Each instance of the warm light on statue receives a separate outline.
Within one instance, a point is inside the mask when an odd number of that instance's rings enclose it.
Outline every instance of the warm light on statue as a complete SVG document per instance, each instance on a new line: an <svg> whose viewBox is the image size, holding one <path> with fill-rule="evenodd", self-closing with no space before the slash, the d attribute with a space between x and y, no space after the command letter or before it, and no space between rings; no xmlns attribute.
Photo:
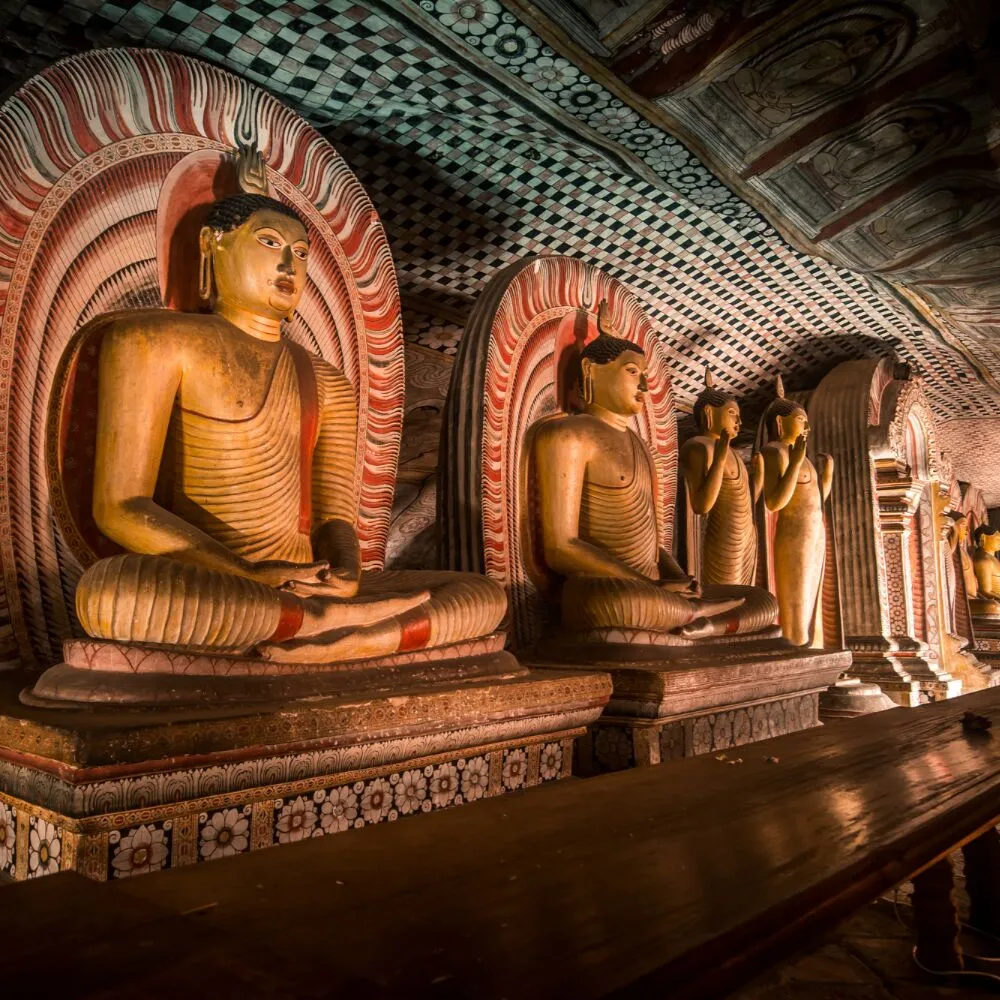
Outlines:
<svg viewBox="0 0 1000 1000"><path fill-rule="evenodd" d="M687 638L757 631L771 625L776 608L769 593L749 586L710 586L702 593L696 581L684 573L670 553L658 547L653 485L656 473L646 444L630 429L629 420L642 410L642 396L647 390L647 359L640 347L614 335L609 329L606 305L602 302L598 319L600 334L581 354L583 412L540 424L533 443L539 503L539 527L546 566L564 578L561 599L562 622L568 631L579 632L618 627L677 632Z"/></svg>
<svg viewBox="0 0 1000 1000"><path fill-rule="evenodd" d="M826 549L823 506L831 490L834 467L832 456L821 454L819 473L808 458L806 452L810 427L805 408L785 397L780 377L777 383L777 397L768 407L765 417L769 440L762 450L764 466L764 499L768 510L777 514L774 541L774 570L780 622L784 636L796 646L808 645L814 640L820 604Z"/></svg>
<svg viewBox="0 0 1000 1000"><path fill-rule="evenodd" d="M679 456L692 512L706 517L701 556L701 583L750 586L754 583L757 557L757 543L753 512L756 491L752 490L746 467L730 446L741 430L740 407L733 397L715 388L711 375L706 369L705 388L695 401L694 410L699 432L684 444Z"/></svg>
<svg viewBox="0 0 1000 1000"><path fill-rule="evenodd" d="M205 315L153 309L108 316L100 354L93 517L104 534L128 552L98 561L84 573L77 590L77 613L87 633L97 638L235 652L254 650L263 658L296 662L322 662L369 657L488 634L504 615L503 590L484 578L454 574L362 574L352 509L357 423L353 389L340 370L283 337L282 322L293 314L305 286L309 248L307 229L291 209L259 192L265 186L263 162L254 154L240 162L244 193L214 203L200 232L199 295L212 311Z"/></svg>

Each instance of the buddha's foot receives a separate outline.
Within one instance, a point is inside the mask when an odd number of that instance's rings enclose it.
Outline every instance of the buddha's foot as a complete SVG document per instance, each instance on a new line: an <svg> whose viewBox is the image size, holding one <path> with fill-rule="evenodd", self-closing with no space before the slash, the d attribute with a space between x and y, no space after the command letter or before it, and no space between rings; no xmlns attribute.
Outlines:
<svg viewBox="0 0 1000 1000"><path fill-rule="evenodd" d="M678 634L686 638L692 639L721 634L727 632L727 623L713 620L718 616L742 606L745 602L745 597L717 600L692 600L691 604L695 606L695 611L699 616L678 630Z"/></svg>
<svg viewBox="0 0 1000 1000"><path fill-rule="evenodd" d="M344 634L341 628L325 637L320 635L306 641L281 644L262 644L257 652L260 658L273 662L296 663L330 663L364 659L388 655L398 651L402 636L400 625L394 618Z"/></svg>
<svg viewBox="0 0 1000 1000"><path fill-rule="evenodd" d="M364 627L390 619L427 602L431 592L424 590L406 594L383 595L377 598L356 599L310 598L303 599L303 621L297 636L303 638L314 637L337 630Z"/></svg>

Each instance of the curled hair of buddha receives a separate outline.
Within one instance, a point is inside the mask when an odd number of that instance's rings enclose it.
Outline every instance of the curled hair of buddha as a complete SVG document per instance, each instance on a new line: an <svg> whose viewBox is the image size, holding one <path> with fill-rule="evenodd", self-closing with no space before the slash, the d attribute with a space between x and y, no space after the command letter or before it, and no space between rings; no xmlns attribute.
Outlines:
<svg viewBox="0 0 1000 1000"><path fill-rule="evenodd" d="M776 439L779 435L778 426L778 418L790 416L797 411L805 411L802 405L785 397L785 393L782 379L780 375L776 379L776 397L768 406L764 415L765 424L769 436Z"/></svg>
<svg viewBox="0 0 1000 1000"><path fill-rule="evenodd" d="M997 534L998 529L988 524L981 524L975 529L974 536L975 543L979 545L983 536Z"/></svg>
<svg viewBox="0 0 1000 1000"><path fill-rule="evenodd" d="M706 367L704 377L704 387L695 400L693 407L693 415L699 427L703 426L703 419L706 408L719 408L731 402L735 402L735 396L725 392L714 385L714 379L710 370Z"/></svg>
<svg viewBox="0 0 1000 1000"><path fill-rule="evenodd" d="M606 328L608 306L606 298L599 305L597 322L599 336L589 343L582 351L580 355L581 360L587 360L600 365L611 363L627 351L631 351L644 356L643 348L629 340L612 335Z"/></svg>
<svg viewBox="0 0 1000 1000"><path fill-rule="evenodd" d="M291 207L269 196L255 193L241 193L218 200L211 207L203 224L218 234L224 234L239 228L256 212L262 210L270 210L296 220L305 227L303 220Z"/></svg>

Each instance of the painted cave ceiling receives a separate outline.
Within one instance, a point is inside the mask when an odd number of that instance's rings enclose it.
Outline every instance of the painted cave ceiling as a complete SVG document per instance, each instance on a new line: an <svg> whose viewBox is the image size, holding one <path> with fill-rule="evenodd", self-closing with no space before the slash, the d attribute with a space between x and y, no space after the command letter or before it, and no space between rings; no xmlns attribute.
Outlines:
<svg viewBox="0 0 1000 1000"><path fill-rule="evenodd" d="M781 372L792 389L811 388L838 360L891 353L923 377L933 408L960 444L962 420L986 447L1000 445L1000 355L993 329L1000 320L1000 192L993 149L1000 71L991 61L991 5L933 0L855 4L817 0L537 0L361 0L354 2L199 0L0 2L0 96L62 55L109 45L157 46L208 59L266 88L318 126L355 170L382 216L397 264L408 340L451 355L480 287L498 268L529 253L563 253L587 258L625 282L643 301L674 361L675 385L683 405L698 391L705 365L754 412L769 398L774 376ZM995 504L1000 502L1000 473L972 467L966 450L951 456L959 476L976 480Z"/></svg>

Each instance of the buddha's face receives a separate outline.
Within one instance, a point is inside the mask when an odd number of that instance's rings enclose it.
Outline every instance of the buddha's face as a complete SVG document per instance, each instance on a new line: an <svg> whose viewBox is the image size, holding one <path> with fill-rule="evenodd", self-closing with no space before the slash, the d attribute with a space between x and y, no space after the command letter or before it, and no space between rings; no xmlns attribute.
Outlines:
<svg viewBox="0 0 1000 1000"><path fill-rule="evenodd" d="M705 425L703 429L716 435L721 435L724 431L731 440L739 435L741 427L741 415L739 406L735 401L729 400L721 406L705 406L703 412Z"/></svg>
<svg viewBox="0 0 1000 1000"><path fill-rule="evenodd" d="M207 228L202 230L202 249L210 251L212 260L216 300L265 317L281 319L290 316L295 310L305 285L309 244L305 229L298 220L269 209L260 209L242 225L216 239L215 234Z"/></svg>
<svg viewBox="0 0 1000 1000"><path fill-rule="evenodd" d="M962 517L955 520L955 531L956 537L961 544L967 542L969 534L969 528L967 519Z"/></svg>
<svg viewBox="0 0 1000 1000"><path fill-rule="evenodd" d="M808 439L810 429L808 417L804 409L798 407L789 414L777 417L777 424L780 441L790 444L794 443L800 436Z"/></svg>
<svg viewBox="0 0 1000 1000"><path fill-rule="evenodd" d="M588 366L592 383L592 403L618 414L630 416L641 412L643 405L643 397L648 390L647 375L647 361L644 355L628 350L612 361L604 364L597 364L585 358L583 363Z"/></svg>
<svg viewBox="0 0 1000 1000"><path fill-rule="evenodd" d="M980 543L984 551L988 554L995 555L1000 548L1000 532L995 531L991 533L983 533L980 539Z"/></svg>

